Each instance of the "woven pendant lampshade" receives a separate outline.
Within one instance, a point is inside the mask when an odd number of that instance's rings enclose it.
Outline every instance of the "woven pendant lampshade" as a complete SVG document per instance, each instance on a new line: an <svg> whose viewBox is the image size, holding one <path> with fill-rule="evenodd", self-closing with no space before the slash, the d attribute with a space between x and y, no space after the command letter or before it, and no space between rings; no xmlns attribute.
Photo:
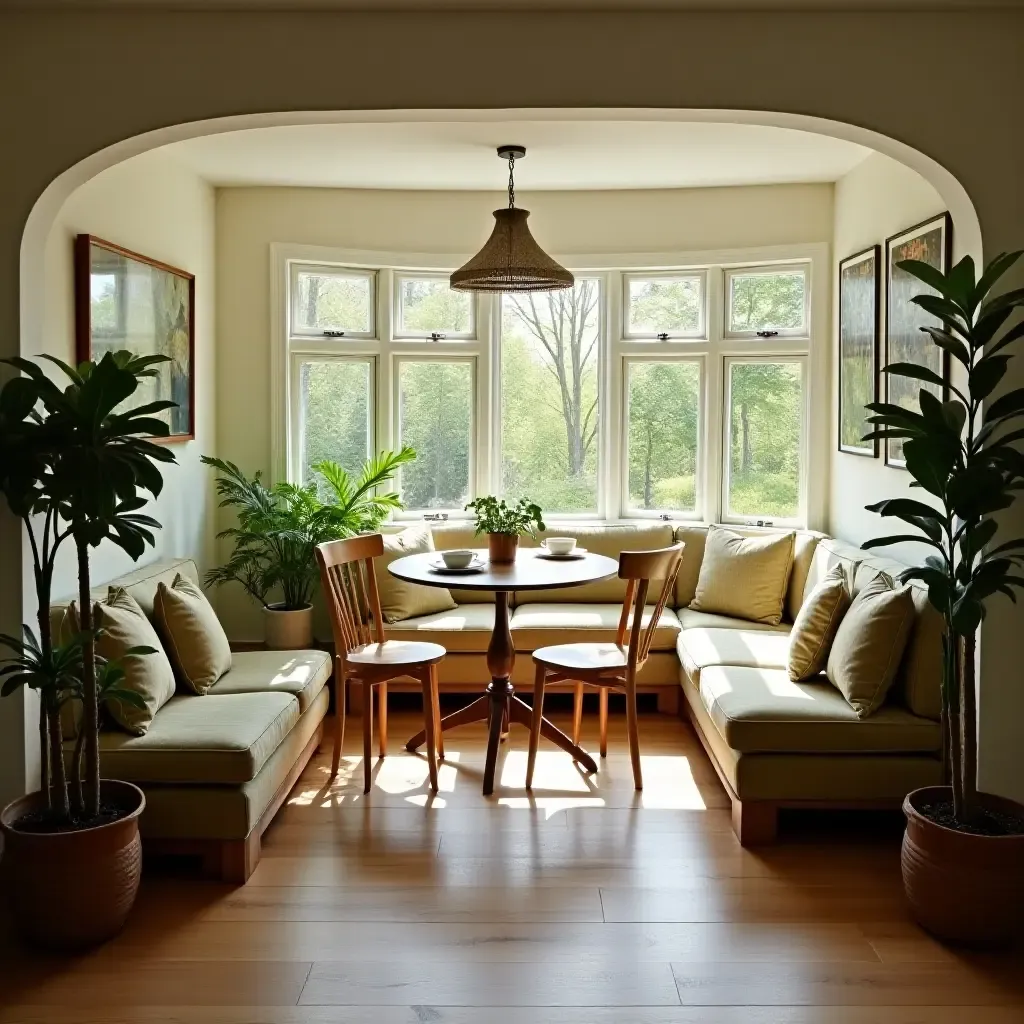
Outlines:
<svg viewBox="0 0 1024 1024"><path fill-rule="evenodd" d="M498 156L509 161L509 208L494 211L495 224L491 235L479 253L451 275L450 283L452 290L488 292L516 292L549 291L570 288L574 285L573 275L544 252L533 238L527 222L530 211L514 207L514 161L525 155L525 148L517 146L503 146L498 149Z"/></svg>

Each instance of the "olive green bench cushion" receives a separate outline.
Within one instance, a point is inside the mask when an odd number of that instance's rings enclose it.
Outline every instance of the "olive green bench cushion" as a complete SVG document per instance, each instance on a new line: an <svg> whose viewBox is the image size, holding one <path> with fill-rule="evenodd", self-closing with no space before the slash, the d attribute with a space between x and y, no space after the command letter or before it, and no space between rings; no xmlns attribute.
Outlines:
<svg viewBox="0 0 1024 1024"><path fill-rule="evenodd" d="M231 669L209 690L209 695L222 696L258 692L291 694L297 698L301 712L306 712L331 675L332 665L330 655L318 650L234 652Z"/></svg>
<svg viewBox="0 0 1024 1024"><path fill-rule="evenodd" d="M676 613L682 631L698 628L716 628L774 632L788 635L791 629L791 623L783 622L776 625L753 622L746 620L718 614L694 610L687 607L676 609Z"/></svg>
<svg viewBox="0 0 1024 1024"><path fill-rule="evenodd" d="M896 706L884 706L867 718L860 719L841 694L823 677L818 681L796 683L790 680L786 670L731 666L709 666L700 671L699 696L717 731L731 748L741 753L768 752L850 754L875 753L937 753L941 748L941 729L937 723Z"/></svg>
<svg viewBox="0 0 1024 1024"><path fill-rule="evenodd" d="M513 642L517 651L530 651L553 644L614 642L622 608L621 604L559 603L555 604L537 603L517 607L512 615L510 625ZM678 619L672 609L664 608L655 631L651 651L674 651L680 628ZM647 626L654 608L648 605L641 620L642 626Z"/></svg>
<svg viewBox="0 0 1024 1024"><path fill-rule="evenodd" d="M691 683L698 686L702 669L715 666L732 666L777 669L784 669L787 665L790 638L788 633L772 630L728 628L696 628L684 630L678 637L677 650L681 665Z"/></svg>
<svg viewBox="0 0 1024 1024"><path fill-rule="evenodd" d="M476 603L461 605L452 610L404 619L386 627L386 635L389 640L422 641L437 643L445 647L449 653L486 652L494 622L495 604Z"/></svg>
<svg viewBox="0 0 1024 1024"><path fill-rule="evenodd" d="M173 698L162 708L145 735L138 737L111 730L100 733L101 762L105 776L133 782L153 782L203 784L238 784L253 780L291 731L300 717L299 701L290 693L235 693L229 695L181 696Z"/></svg>

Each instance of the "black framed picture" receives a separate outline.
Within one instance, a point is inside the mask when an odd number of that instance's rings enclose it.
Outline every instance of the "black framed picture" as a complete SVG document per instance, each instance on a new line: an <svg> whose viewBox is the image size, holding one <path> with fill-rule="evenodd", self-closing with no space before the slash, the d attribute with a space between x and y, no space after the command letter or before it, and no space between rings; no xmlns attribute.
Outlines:
<svg viewBox="0 0 1024 1024"><path fill-rule="evenodd" d="M911 301L914 296L933 292L926 284L895 266L901 261L910 259L922 261L944 272L949 269L952 252L952 223L948 211L886 239L886 308L885 363L908 362L933 369L946 382L941 389L932 384L885 373L885 401L908 408L919 409L919 393L923 387L944 401L948 394L949 358L920 327L939 326L940 322ZM906 468L902 453L902 439L886 439L885 464L897 468Z"/></svg>
<svg viewBox="0 0 1024 1024"><path fill-rule="evenodd" d="M85 233L75 238L75 283L76 361L102 358L104 354L128 349L138 356L158 354L169 356L169 361L155 367L156 376L144 379L128 404L134 408L156 400L172 400L178 406L155 415L168 422L171 435L154 440L171 443L191 440L195 436L194 401L195 390L194 275Z"/></svg>
<svg viewBox="0 0 1024 1024"><path fill-rule="evenodd" d="M841 452L877 458L879 452L879 442L861 440L873 427L867 421L869 411L864 407L878 399L879 353L879 304L881 248L876 245L845 258L839 264L839 336L838 340L839 398L838 448Z"/></svg>

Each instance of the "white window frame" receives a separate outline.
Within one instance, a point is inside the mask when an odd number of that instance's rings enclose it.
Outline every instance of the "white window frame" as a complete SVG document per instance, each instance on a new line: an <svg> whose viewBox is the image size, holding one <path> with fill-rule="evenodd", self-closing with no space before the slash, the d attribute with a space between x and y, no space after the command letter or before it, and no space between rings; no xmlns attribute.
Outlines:
<svg viewBox="0 0 1024 1024"><path fill-rule="evenodd" d="M289 333L291 337L327 338L342 340L355 340L376 338L377 324L376 308L379 286L377 270L339 265L293 262L290 266L289 281ZM335 334L326 330L300 327L297 312L299 291L298 278L302 272L312 272L324 276L332 276L342 278L367 279L369 286L369 331L346 331L341 334Z"/></svg>
<svg viewBox="0 0 1024 1024"><path fill-rule="evenodd" d="M474 484L477 479L476 468L476 446L473 442L477 434L478 408L477 396L479 392L478 379L477 356L460 354L440 353L432 350L428 352L401 352L393 355L392 392L392 435L396 451L401 442L401 421L400 385L401 367L403 363L464 363L470 365L471 388L474 399L470 407L470 438L468 476L469 499L474 496ZM395 511L393 518L400 520L420 519L435 512L461 513L464 509L444 509L409 508Z"/></svg>
<svg viewBox="0 0 1024 1024"><path fill-rule="evenodd" d="M401 294L401 284L403 280L434 280L446 282L449 275L427 272L395 271L393 277L393 296L394 302L391 319L393 338L397 340L411 340L415 339L433 341L431 332L404 328L402 321ZM452 341L468 341L477 339L477 304L475 295L468 293L470 309L470 330L463 332L445 331L443 340Z"/></svg>
<svg viewBox="0 0 1024 1024"><path fill-rule="evenodd" d="M803 526L807 520L807 507L809 444L808 357L804 355L782 355L751 354L742 356L727 356L723 363L723 410L722 414L723 436L721 475L722 480L720 521L724 523L772 526ZM778 517L767 514L735 515L729 511L731 432L731 367L738 365L765 364L778 364L792 363L801 366L801 389L802 393L799 454L800 470L798 489L798 514L794 517Z"/></svg>
<svg viewBox="0 0 1024 1024"><path fill-rule="evenodd" d="M696 252L578 255L552 254L578 275L603 278L599 356L599 430L598 507L595 515L551 515L553 521L631 522L667 516L674 521L724 522L726 359L748 357L759 360L796 357L804 359L804 450L802 466L802 521L791 524L821 529L826 526L831 425L831 276L827 243ZM270 265L271 347L270 400L273 480L294 479L297 460L292 439L297 397L291 382L293 355L374 357L373 450L396 447L396 358L475 359L474 439L471 462L472 494L500 493L500 428L501 296L479 295L474 304L476 337L424 343L424 339L394 337L396 275L445 275L472 255L381 252L273 242ZM697 512L675 514L629 509L625 419L625 359L703 359ZM376 283L375 338L336 338L290 333L289 296L294 264L310 264L374 273ZM809 310L806 337L729 337L726 332L726 278L731 271L806 266ZM679 273L705 273L705 337L660 344L645 338L626 337L625 304L627 277L675 276ZM447 510L450 519L469 519L464 510ZM731 521L750 524L766 517L748 516ZM395 518L420 519L422 514L413 510Z"/></svg>
<svg viewBox="0 0 1024 1024"><path fill-rule="evenodd" d="M622 273L622 320L621 335L622 339L661 342L685 342L706 340L708 336L708 268L687 268L672 270L660 270L647 272L633 271ZM699 322L696 331L635 332L630 329L629 288L632 280L655 280L659 279L676 280L681 278L692 278L698 280L700 289ZM662 339L661 334L668 335Z"/></svg>
<svg viewBox="0 0 1024 1024"><path fill-rule="evenodd" d="M702 506L706 453L707 359L705 355L679 351L670 354L657 350L645 354L633 353L622 356L622 436L620 482L621 492L619 498L622 519L645 519L675 521L700 521L704 518ZM698 412L697 451L695 474L695 506L693 510L668 509L664 510L647 510L630 507L629 484L629 376L631 364L649 364L660 362L670 364L689 363L697 365L699 371L698 394L699 408Z"/></svg>
<svg viewBox="0 0 1024 1024"><path fill-rule="evenodd" d="M789 263L781 263L734 267L726 269L725 276L723 321L724 325L723 336L730 339L753 339L764 342L771 342L777 339L811 339L811 267L808 261L794 261ZM733 278L741 276L771 276L793 272L801 270L804 280L804 300L803 325L798 328L769 328L774 332L770 338L760 338L757 330L733 331L730 324Z"/></svg>

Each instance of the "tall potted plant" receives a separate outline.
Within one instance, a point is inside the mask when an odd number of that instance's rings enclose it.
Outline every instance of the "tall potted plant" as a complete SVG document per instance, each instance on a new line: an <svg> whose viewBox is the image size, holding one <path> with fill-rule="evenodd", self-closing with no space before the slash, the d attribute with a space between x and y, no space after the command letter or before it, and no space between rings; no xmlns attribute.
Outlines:
<svg viewBox="0 0 1024 1024"><path fill-rule="evenodd" d="M997 541L997 514L1008 508L1024 485L1024 453L1017 447L1024 436L1024 387L992 399L1013 357L1008 348L1024 336L1024 322L1005 327L1016 310L1024 307L1024 288L992 296L996 284L1023 253L998 255L978 280L972 259L966 257L945 274L919 261L903 261L899 266L935 291L912 300L941 323L923 328L941 350L961 365L966 387L951 386L947 402L922 388L917 411L886 403L869 405L876 428L865 438L902 438L904 457L914 485L932 497L929 502L899 497L868 506L868 510L899 519L916 531L869 540L866 548L917 540L933 549L921 565L902 572L901 580L922 580L930 601L944 619L942 687L944 744L951 785L920 789L908 795L904 805L907 822L902 859L905 888L914 914L925 928L950 940L979 943L1007 940L1024 921L1024 806L977 790L976 637L990 599L998 593L1016 601L1015 588L1024 588L1024 538ZM943 379L929 368L897 362L884 371L943 387Z"/></svg>
<svg viewBox="0 0 1024 1024"><path fill-rule="evenodd" d="M313 642L312 600L319 576L314 554L317 545L326 541L377 530L393 509L403 507L396 492L376 493L379 487L392 479L401 466L415 459L415 450L405 446L398 453L384 452L366 462L356 479L334 462L325 460L312 467L324 485L280 483L267 488L259 471L251 479L233 462L205 456L201 460L219 471L216 484L221 506L236 510L239 525L222 531L217 537L233 539L235 547L227 563L206 573L207 586L237 583L264 608L266 645L276 649L302 649Z"/></svg>
<svg viewBox="0 0 1024 1024"><path fill-rule="evenodd" d="M106 939L121 927L134 901L142 866L137 822L145 803L141 789L121 781L101 780L98 735L100 706L111 699L139 706L142 698L120 685L125 673L117 662L105 662L96 656L88 552L106 540L138 559L161 524L141 512L144 492L156 497L163 486L157 463L174 462L173 452L146 439L168 434L168 425L154 415L175 404L157 401L132 409L120 408L165 357L137 358L127 351L73 367L51 358L68 382L61 388L36 363L23 359L4 360L24 374L7 382L0 395L0 485L10 510L23 521L32 551L39 635L25 625L22 637L0 636L0 642L13 653L0 668L4 697L25 686L40 693L41 789L9 804L1 813L14 914L24 935L53 947L81 947ZM49 619L53 576L58 551L69 538L77 549L80 629L73 638L54 638ZM81 700L83 717L68 773L65 761L60 718L61 706L70 700ZM151 654L150 648L135 648L128 654Z"/></svg>
<svg viewBox="0 0 1024 1024"><path fill-rule="evenodd" d="M488 533L489 560L498 564L507 564L515 561L520 535L534 536L537 530L545 529L541 508L527 498L521 498L513 505L508 505L504 499L500 500L492 495L475 499L465 505L465 509L474 511L476 520L475 533Z"/></svg>

